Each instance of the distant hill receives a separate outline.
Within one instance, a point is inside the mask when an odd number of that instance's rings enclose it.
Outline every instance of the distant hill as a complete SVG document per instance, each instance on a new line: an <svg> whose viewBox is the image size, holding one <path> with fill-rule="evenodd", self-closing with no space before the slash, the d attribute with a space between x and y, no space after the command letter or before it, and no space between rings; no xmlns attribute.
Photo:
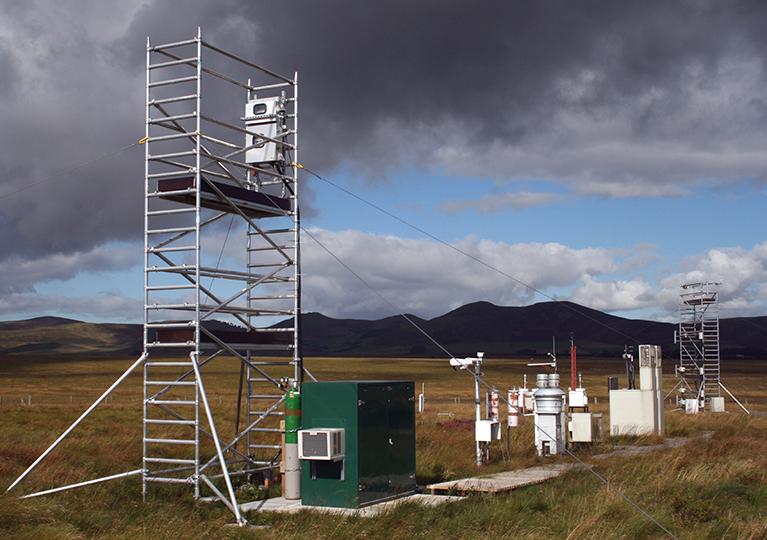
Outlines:
<svg viewBox="0 0 767 540"><path fill-rule="evenodd" d="M583 356L615 356L622 351L624 344L650 343L661 345L669 356L674 356L673 334L676 324L623 318L568 302L547 302L521 307L504 307L485 302L474 302L429 320L412 315L407 316L454 354L463 356L482 351L494 356L544 356L551 348L551 336L556 335L558 352L563 355L567 350L570 333L574 333L579 352ZM90 323L54 317L40 317L22 321L0 322L0 355L67 355L114 356L140 354L142 325ZM317 313L305 313L302 317L304 355L309 356L361 356L396 357L443 356L443 352L400 315L375 320L336 319ZM767 358L767 316L760 317L721 319L722 357L727 358Z"/></svg>
<svg viewBox="0 0 767 540"><path fill-rule="evenodd" d="M667 348L673 346L674 324L621 318L568 302L546 302L523 307L504 307L485 302L477 302L462 306L441 316L428 320L411 315L407 315L455 355L466 355L481 351L497 356L502 355L529 356L544 355L551 350L552 336L557 336L557 349L561 353L567 350L569 337L573 332L580 354L597 356L612 355L622 351L624 344L637 342L659 344ZM317 313L308 313L303 318L304 355L435 356L444 354L400 315L374 321L333 319Z"/></svg>
<svg viewBox="0 0 767 540"><path fill-rule="evenodd" d="M40 317L27 320L0 322L0 355L62 355L109 356L141 354L142 346L142 325L125 324L89 323L70 319L54 317Z"/></svg>

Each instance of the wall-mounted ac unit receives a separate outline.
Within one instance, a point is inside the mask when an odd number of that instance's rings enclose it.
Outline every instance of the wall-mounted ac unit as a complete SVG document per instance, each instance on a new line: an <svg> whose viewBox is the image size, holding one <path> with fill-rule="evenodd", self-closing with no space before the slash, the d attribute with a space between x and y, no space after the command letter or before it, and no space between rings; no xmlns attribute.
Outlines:
<svg viewBox="0 0 767 540"><path fill-rule="evenodd" d="M317 460L336 461L344 458L345 451L344 442L344 428L315 428L313 429L298 430L299 455L300 459L313 460Z"/></svg>

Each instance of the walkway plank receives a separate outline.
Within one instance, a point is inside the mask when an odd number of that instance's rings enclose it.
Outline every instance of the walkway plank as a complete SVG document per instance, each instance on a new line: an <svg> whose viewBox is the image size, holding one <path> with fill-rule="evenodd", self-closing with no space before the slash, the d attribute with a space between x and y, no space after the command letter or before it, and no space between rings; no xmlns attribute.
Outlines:
<svg viewBox="0 0 767 540"><path fill-rule="evenodd" d="M580 468L580 464L567 463L563 464L554 464L539 466L513 471L507 471L491 475L467 478L427 485L427 487L434 495L442 493L456 493L463 494L471 492L494 493L507 492L522 487L537 484L559 476L574 468Z"/></svg>

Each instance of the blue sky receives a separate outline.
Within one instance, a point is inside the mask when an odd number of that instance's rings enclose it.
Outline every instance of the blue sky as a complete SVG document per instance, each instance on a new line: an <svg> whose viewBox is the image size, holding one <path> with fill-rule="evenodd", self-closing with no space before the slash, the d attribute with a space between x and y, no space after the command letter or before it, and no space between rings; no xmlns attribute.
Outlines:
<svg viewBox="0 0 767 540"><path fill-rule="evenodd" d="M411 170L391 171L386 182L374 183L343 170L325 174L329 179L449 241L472 234L485 238L509 242L559 242L575 247L622 247L645 243L656 244L660 255L671 257L695 255L713 246L737 245L749 247L765 239L760 230L767 222L764 211L765 186L747 182L724 188L697 188L682 197L636 197L621 199L580 195L552 182L531 180L504 184L491 179L461 177ZM306 220L308 224L331 229L353 228L376 233L415 237L417 233L321 181L310 179L315 197L314 204L319 210L318 215ZM451 215L439 209L443 203L495 195L509 191L545 192L557 194L561 199L544 205L514 210L506 209L491 213L467 209Z"/></svg>
<svg viewBox="0 0 767 540"><path fill-rule="evenodd" d="M636 245L644 261L639 268L620 269L609 274L610 279L629 279L638 275L656 284L663 275L677 273L684 260L699 256L713 246L751 248L763 240L765 191L759 184L745 183L726 189L701 187L684 196L619 199L577 194L553 182L529 180L505 184L489 179L478 179L410 170L392 171L386 181L373 182L356 176L346 168L321 174L360 196L391 211L406 220L452 243L468 236L508 243L558 243L574 248L614 248L632 252ZM316 227L330 232L349 229L366 233L416 239L422 238L421 234L323 182L311 178L313 212L304 221L304 227ZM42 295L124 297L140 302L143 279L139 264L122 271L81 272L70 279L41 282L34 287ZM450 213L443 209L445 203L498 195L510 191L555 193L559 198L552 202L519 209L504 208L492 213L469 208ZM135 260L140 264L141 248L139 241L102 246L107 253L114 248L135 252ZM617 310L618 314L635 318L658 316L657 309L644 308L633 310ZM115 322L140 320L140 313L133 310L104 318ZM548 287L545 292L558 298L568 298L574 286ZM470 266L475 264L455 253L450 264ZM82 313L63 311L63 316L82 317ZM545 297L536 294L531 301L546 301ZM505 270L515 275L513 262ZM552 259L543 263L556 266L558 260ZM10 312L3 319L13 319L18 315ZM313 241L305 237L310 250ZM490 272L479 267L476 272ZM375 297L368 290L361 293Z"/></svg>

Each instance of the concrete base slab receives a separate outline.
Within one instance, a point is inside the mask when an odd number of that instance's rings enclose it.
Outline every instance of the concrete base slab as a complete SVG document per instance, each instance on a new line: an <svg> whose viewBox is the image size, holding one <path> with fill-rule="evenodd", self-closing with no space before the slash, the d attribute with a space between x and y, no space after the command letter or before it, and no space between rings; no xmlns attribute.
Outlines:
<svg viewBox="0 0 767 540"><path fill-rule="evenodd" d="M486 476L468 478L432 484L426 487L434 494L442 492L465 493L477 492L490 493L500 493L526 486L537 484L558 476L578 466L578 464L564 463L566 464L554 464L498 473Z"/></svg>
<svg viewBox="0 0 767 540"><path fill-rule="evenodd" d="M406 503L414 503L426 506L435 506L461 500L465 497L432 495L426 494L414 494L408 496L363 507L356 509L302 505L300 500L287 500L282 497L277 497L264 500L241 504L240 508L243 512L252 511L284 513L295 513L306 510L330 514L366 517L373 517L401 504Z"/></svg>

